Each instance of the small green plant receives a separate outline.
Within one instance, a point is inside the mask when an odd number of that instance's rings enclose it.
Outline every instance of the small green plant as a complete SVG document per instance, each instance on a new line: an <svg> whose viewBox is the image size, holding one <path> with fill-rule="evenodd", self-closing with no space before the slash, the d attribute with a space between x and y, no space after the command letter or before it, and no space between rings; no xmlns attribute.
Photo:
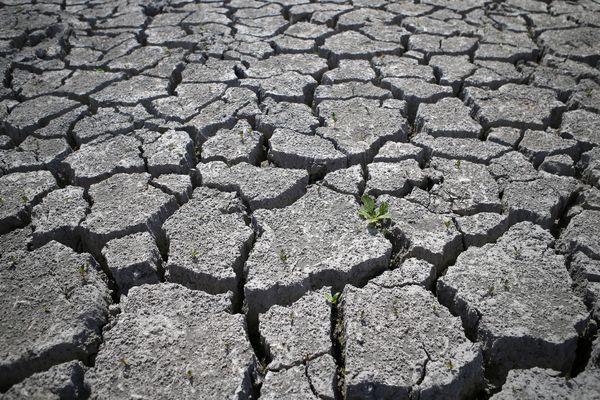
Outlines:
<svg viewBox="0 0 600 400"><path fill-rule="evenodd" d="M95 72L105 72L103 68L99 67L97 67L96 69L95 67Z"/></svg>
<svg viewBox="0 0 600 400"><path fill-rule="evenodd" d="M278 255L280 260L284 263L288 262L289 256L285 250L284 249L280 249Z"/></svg>
<svg viewBox="0 0 600 400"><path fill-rule="evenodd" d="M17 257L13 254L12 253L9 257L9 260L11 268L15 268L17 264Z"/></svg>
<svg viewBox="0 0 600 400"><path fill-rule="evenodd" d="M194 380L193 374L191 370L186 370L185 375L187 379L188 379L191 384L193 383L193 378Z"/></svg>
<svg viewBox="0 0 600 400"><path fill-rule="evenodd" d="M119 364L125 367L129 367L129 364L127 359L123 357L121 358L119 358L118 361Z"/></svg>
<svg viewBox="0 0 600 400"><path fill-rule="evenodd" d="M21 198L22 203L24 203L24 204L28 202L28 197L24 195L22 195Z"/></svg>
<svg viewBox="0 0 600 400"><path fill-rule="evenodd" d="M444 219L444 221L443 222L447 230L449 230L451 226L452 222L452 220L450 219Z"/></svg>
<svg viewBox="0 0 600 400"><path fill-rule="evenodd" d="M196 261L199 255L199 251L197 249L193 249L191 253L192 258L195 262Z"/></svg>
<svg viewBox="0 0 600 400"><path fill-rule="evenodd" d="M333 294L327 293L324 294L326 301L334 305L337 304L338 301L341 293L337 292Z"/></svg>
<svg viewBox="0 0 600 400"><path fill-rule="evenodd" d="M334 124L337 123L337 116L335 112L332 112L331 115L331 119L333 120Z"/></svg>
<svg viewBox="0 0 600 400"><path fill-rule="evenodd" d="M461 169L461 161L460 159L455 161L455 166L457 169Z"/></svg>
<svg viewBox="0 0 600 400"><path fill-rule="evenodd" d="M383 202L377 207L375 203L374 199L367 194L365 194L361 197L362 205L358 211L358 214L363 218L368 221L369 224L377 224L387 220L391 219L391 215L389 212L389 206L387 202Z"/></svg>
<svg viewBox="0 0 600 400"><path fill-rule="evenodd" d="M244 131L242 130L239 131L240 141L242 143L244 143L245 138L244 137Z"/></svg>
<svg viewBox="0 0 600 400"><path fill-rule="evenodd" d="M78 267L78 271L82 278L85 278L86 270L85 266L86 265L82 264Z"/></svg>
<svg viewBox="0 0 600 400"><path fill-rule="evenodd" d="M448 360L446 363L446 367L450 370L454 369L454 366L452 360Z"/></svg>

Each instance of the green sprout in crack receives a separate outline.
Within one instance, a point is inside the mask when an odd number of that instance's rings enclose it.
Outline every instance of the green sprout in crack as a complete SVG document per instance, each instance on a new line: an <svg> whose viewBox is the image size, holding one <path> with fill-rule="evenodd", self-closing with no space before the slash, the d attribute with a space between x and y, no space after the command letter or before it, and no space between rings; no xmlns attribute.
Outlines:
<svg viewBox="0 0 600 400"><path fill-rule="evenodd" d="M333 120L334 124L334 126L337 122L337 117L335 112L332 112L331 115L331 119Z"/></svg>
<svg viewBox="0 0 600 400"><path fill-rule="evenodd" d="M326 301L333 305L337 304L340 297L340 293L338 292L337 292L333 294L327 293L324 294Z"/></svg>
<svg viewBox="0 0 600 400"><path fill-rule="evenodd" d="M453 360L448 360L446 363L446 367L450 370L454 369L454 365L452 361Z"/></svg>
<svg viewBox="0 0 600 400"><path fill-rule="evenodd" d="M103 68L99 67L97 67L96 69L95 67L95 72L105 72Z"/></svg>
<svg viewBox="0 0 600 400"><path fill-rule="evenodd" d="M86 272L85 265L83 264L82 264L78 267L78 271L82 278L83 277L84 279Z"/></svg>
<svg viewBox="0 0 600 400"><path fill-rule="evenodd" d="M285 250L284 249L280 249L278 255L280 260L284 263L288 262L289 256Z"/></svg>
<svg viewBox="0 0 600 400"><path fill-rule="evenodd" d="M28 197L24 195L22 195L20 199L21 199L22 203L24 203L24 204L28 202Z"/></svg>
<svg viewBox="0 0 600 400"><path fill-rule="evenodd" d="M199 255L199 251L198 250L194 248L191 253L192 258L195 262L196 261Z"/></svg>
<svg viewBox="0 0 600 400"><path fill-rule="evenodd" d="M369 224L377 224L387 220L391 219L391 215L389 212L389 206L387 202L383 202L377 207L375 203L374 199L367 194L365 194L361 197L362 205L358 211L358 213L363 219L367 220Z"/></svg>
<svg viewBox="0 0 600 400"><path fill-rule="evenodd" d="M455 161L455 166L457 169L461 169L461 160L459 159Z"/></svg>

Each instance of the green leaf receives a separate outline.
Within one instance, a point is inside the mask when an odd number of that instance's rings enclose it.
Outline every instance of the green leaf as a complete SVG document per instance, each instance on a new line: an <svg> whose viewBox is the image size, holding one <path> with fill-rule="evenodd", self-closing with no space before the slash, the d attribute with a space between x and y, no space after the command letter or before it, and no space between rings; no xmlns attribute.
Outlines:
<svg viewBox="0 0 600 400"><path fill-rule="evenodd" d="M372 213L375 209L375 202L373 198L367 194L364 194L361 198L363 205L363 206L367 212Z"/></svg>

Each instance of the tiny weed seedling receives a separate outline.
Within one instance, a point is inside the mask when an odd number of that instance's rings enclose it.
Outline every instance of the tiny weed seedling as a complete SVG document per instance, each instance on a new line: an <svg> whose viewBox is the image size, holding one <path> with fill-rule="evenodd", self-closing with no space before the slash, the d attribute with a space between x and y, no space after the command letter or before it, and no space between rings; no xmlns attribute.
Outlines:
<svg viewBox="0 0 600 400"><path fill-rule="evenodd" d="M333 305L337 304L338 301L341 293L337 292L334 294L325 293L324 296L327 302L331 303Z"/></svg>
<svg viewBox="0 0 600 400"><path fill-rule="evenodd" d="M331 118L334 124L334 126L337 122L337 117L335 112L332 112L331 114Z"/></svg>
<svg viewBox="0 0 600 400"><path fill-rule="evenodd" d="M190 384L193 384L193 378L194 380L193 374L191 370L186 370L185 375L188 380L189 380Z"/></svg>
<svg viewBox="0 0 600 400"><path fill-rule="evenodd" d="M461 169L461 161L460 159L455 161L455 166L457 169Z"/></svg>
<svg viewBox="0 0 600 400"><path fill-rule="evenodd" d="M21 197L21 202L25 204L28 202L28 197L24 195L22 196Z"/></svg>
<svg viewBox="0 0 600 400"><path fill-rule="evenodd" d="M366 194L361 197L362 205L358 211L358 213L363 219L367 220L369 224L377 224L387 220L391 219L391 215L389 212L389 206L387 202L383 202L377 207L373 198Z"/></svg>
<svg viewBox="0 0 600 400"><path fill-rule="evenodd" d="M280 249L278 255L280 260L284 263L288 262L289 256L285 250L284 249Z"/></svg>
<svg viewBox="0 0 600 400"><path fill-rule="evenodd" d="M191 253L191 254L193 261L197 261L197 259L199 255L199 253L197 249L193 249Z"/></svg>
<svg viewBox="0 0 600 400"><path fill-rule="evenodd" d="M86 269L84 264L82 264L78 267L78 271L82 278L85 278L86 276Z"/></svg>
<svg viewBox="0 0 600 400"><path fill-rule="evenodd" d="M127 359L123 357L119 359L118 358L118 363L123 366L125 367L129 367L129 364Z"/></svg>
<svg viewBox="0 0 600 400"><path fill-rule="evenodd" d="M454 369L454 366L452 360L448 360L446 363L446 367L450 370Z"/></svg>
<svg viewBox="0 0 600 400"><path fill-rule="evenodd" d="M17 257L13 254L12 253L9 257L10 267L12 268L16 268L17 262Z"/></svg>
<svg viewBox="0 0 600 400"><path fill-rule="evenodd" d="M451 226L452 222L452 220L450 219L445 219L443 222L447 230L449 230Z"/></svg>
<svg viewBox="0 0 600 400"><path fill-rule="evenodd" d="M100 67L96 67L98 68L95 68L95 72L104 72L104 69Z"/></svg>

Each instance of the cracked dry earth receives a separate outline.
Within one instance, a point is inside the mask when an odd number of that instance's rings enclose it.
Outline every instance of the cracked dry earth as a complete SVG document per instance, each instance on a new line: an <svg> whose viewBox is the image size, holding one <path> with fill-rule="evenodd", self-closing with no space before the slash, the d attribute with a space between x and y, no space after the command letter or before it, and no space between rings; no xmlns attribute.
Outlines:
<svg viewBox="0 0 600 400"><path fill-rule="evenodd" d="M468 0L450 1L310 0L152 0L0 0L0 115L0 399L31 399L600 399L600 339L596 339L600 301L600 1ZM391 221L381 226L369 226L357 213L363 193L390 205Z"/></svg>

